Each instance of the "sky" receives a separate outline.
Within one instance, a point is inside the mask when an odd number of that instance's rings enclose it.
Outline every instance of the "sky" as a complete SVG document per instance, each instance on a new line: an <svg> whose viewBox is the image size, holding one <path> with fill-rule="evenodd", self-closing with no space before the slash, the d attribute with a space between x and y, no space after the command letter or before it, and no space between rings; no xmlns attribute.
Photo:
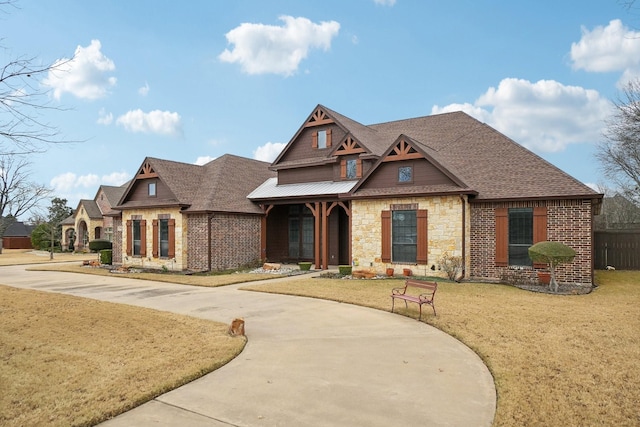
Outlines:
<svg viewBox="0 0 640 427"><path fill-rule="evenodd" d="M45 152L30 155L33 181L50 186L53 196L65 198L74 209L80 199L93 199L100 185L121 185L132 178L147 156L201 165L226 153L272 162L319 103L365 125L460 110L490 125L579 180L594 187L608 184L594 155L612 109L612 101L619 98L625 81L640 76L640 4L629 9L619 0L454 1L408 0L281 0L137 1L19 0L12 6L0 6L0 66L18 58L32 58L42 64L61 64L57 72L41 76L38 88L47 91L47 104L56 108L38 112L38 119L56 127L64 140L81 142L51 145Z"/></svg>

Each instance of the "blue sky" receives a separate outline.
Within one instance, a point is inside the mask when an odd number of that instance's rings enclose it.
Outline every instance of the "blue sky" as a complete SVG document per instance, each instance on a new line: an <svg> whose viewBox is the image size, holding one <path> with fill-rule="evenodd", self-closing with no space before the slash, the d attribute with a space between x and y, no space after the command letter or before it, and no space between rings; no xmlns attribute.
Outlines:
<svg viewBox="0 0 640 427"><path fill-rule="evenodd" d="M623 82L640 74L640 10L626 10L617 0L583 1L523 1L337 0L314 1L272 0L150 1L20 0L0 14L0 65L18 57L35 57L46 64L76 56L63 71L46 77L38 83L49 92L50 105L62 107L59 111L43 111L41 119L57 127L65 139L85 142L51 146L46 153L32 155L34 180L52 187L55 196L67 198L73 208L80 198L92 198L100 184L119 185L132 177L146 155L190 163L202 163L226 153L272 161L317 104L323 104L365 125L461 109L492 126L585 183L606 184L593 157L594 145L600 140L606 118Z"/></svg>

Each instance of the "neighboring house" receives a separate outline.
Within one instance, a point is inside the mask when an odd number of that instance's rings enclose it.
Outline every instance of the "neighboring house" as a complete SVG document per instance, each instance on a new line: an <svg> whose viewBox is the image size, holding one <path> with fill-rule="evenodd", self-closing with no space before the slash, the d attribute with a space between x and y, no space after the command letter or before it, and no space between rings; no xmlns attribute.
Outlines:
<svg viewBox="0 0 640 427"><path fill-rule="evenodd" d="M2 236L2 244L1 248L8 249L32 249L31 238L31 233L35 227L16 220L8 226Z"/></svg>
<svg viewBox="0 0 640 427"><path fill-rule="evenodd" d="M101 185L93 199L84 199L80 200L74 214L62 222L62 248L69 248L72 242L75 251L87 251L89 241L97 239L104 239L112 241L114 236L112 208L119 200L127 187L123 186L118 187L114 186Z"/></svg>
<svg viewBox="0 0 640 427"><path fill-rule="evenodd" d="M441 257L446 254L463 258L465 278L496 280L510 267L545 268L531 263L526 249L536 242L546 240L559 241L572 247L578 253L574 261L559 268L559 281L587 284L593 283L593 219L600 209L602 196L494 129L462 112L448 113L366 126L320 105L306 119L271 167L278 175L266 180L248 196L263 211L260 248L264 259L275 261L314 261L317 269L339 264L349 264L382 272L388 267L407 268L420 275L439 274Z"/></svg>
<svg viewBox="0 0 640 427"><path fill-rule="evenodd" d="M261 260L260 246L261 224L264 214L261 208L247 199L247 195L261 183L275 174L269 170L268 163L227 154L201 166L147 157L144 161L127 187L112 213L114 224L116 230L113 249L113 262L131 266L199 271L233 268Z"/></svg>

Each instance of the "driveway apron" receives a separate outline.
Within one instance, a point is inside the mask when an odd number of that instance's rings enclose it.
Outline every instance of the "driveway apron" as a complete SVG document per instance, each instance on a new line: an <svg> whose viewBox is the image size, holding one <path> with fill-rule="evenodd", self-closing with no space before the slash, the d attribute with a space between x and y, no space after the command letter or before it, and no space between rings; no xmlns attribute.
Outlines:
<svg viewBox="0 0 640 427"><path fill-rule="evenodd" d="M238 290L242 285L208 288L122 278L55 272L26 271L24 266L0 267L0 283L11 286L66 294L163 310L226 323L237 317L245 318L248 342L243 352L224 367L104 423L104 427L135 426L454 426L491 426L495 412L496 394L492 376L480 358L462 343L429 325L392 313L329 301ZM297 280L296 276L275 280ZM438 316L455 315L444 312Z"/></svg>

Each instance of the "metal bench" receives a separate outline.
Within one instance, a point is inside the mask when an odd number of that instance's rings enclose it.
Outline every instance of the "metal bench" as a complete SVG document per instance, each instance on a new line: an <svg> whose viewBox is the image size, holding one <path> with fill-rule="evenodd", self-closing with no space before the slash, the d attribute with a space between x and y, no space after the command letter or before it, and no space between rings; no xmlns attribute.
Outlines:
<svg viewBox="0 0 640 427"><path fill-rule="evenodd" d="M426 304L431 306L435 317L436 313L434 303L434 299L437 288L437 282L432 282L422 281L414 279L407 279L403 287L394 288L391 295L392 301L392 307L391 311L393 314L395 301L397 299L405 300L404 301L407 308L407 302L416 302L419 306L419 320L421 320L422 310L422 305ZM413 291L413 293L407 293Z"/></svg>

